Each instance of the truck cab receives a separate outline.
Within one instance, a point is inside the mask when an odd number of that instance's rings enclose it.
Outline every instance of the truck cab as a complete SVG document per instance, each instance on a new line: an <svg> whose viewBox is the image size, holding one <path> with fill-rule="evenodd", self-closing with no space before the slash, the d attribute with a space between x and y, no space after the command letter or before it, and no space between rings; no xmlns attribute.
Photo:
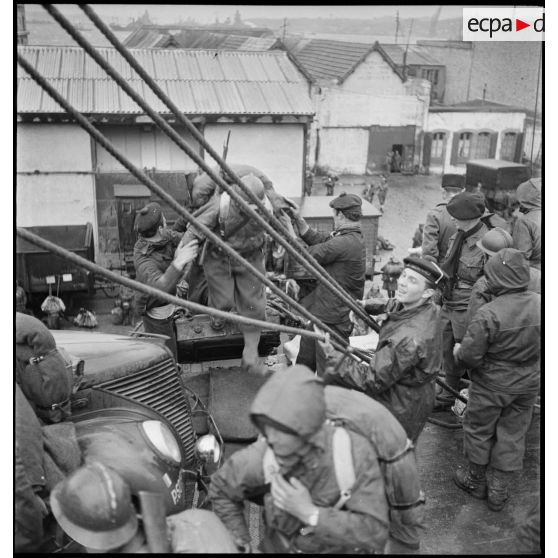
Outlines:
<svg viewBox="0 0 558 558"><path fill-rule="evenodd" d="M77 386L71 400L72 414L69 420L75 423L79 443L85 460L98 460L114 468L131 486L132 492L148 489L164 493L169 514L192 506L197 475L201 465L196 454L196 437L193 429L191 409L174 360L161 339L91 332L52 330L57 346L68 358L72 364Z"/></svg>

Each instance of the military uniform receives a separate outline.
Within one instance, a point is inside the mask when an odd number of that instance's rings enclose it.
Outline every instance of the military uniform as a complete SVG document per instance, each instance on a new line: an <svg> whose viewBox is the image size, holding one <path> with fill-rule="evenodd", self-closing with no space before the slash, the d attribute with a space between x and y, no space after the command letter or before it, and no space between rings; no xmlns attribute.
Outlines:
<svg viewBox="0 0 558 558"><path fill-rule="evenodd" d="M530 266L540 270L542 257L542 243L541 220L542 216L541 203L541 183L540 179L532 179L519 186L516 193L517 199L520 204L520 213L514 223L512 233L515 248L521 251L528 261Z"/></svg>
<svg viewBox="0 0 558 558"><path fill-rule="evenodd" d="M356 300L362 299L364 291L366 260L366 250L360 222L351 222L329 234L309 228L301 237L309 246L308 251L327 272L334 279ZM353 327L349 317L350 309L343 301L326 286L319 282L316 288L301 300L301 304L312 314L348 340ZM325 357L314 339L302 337L296 363L307 365L312 370L318 370L318 374L322 375L325 365ZM341 195L330 203L331 208L342 210L361 207L362 201L357 195Z"/></svg>
<svg viewBox="0 0 558 558"><path fill-rule="evenodd" d="M466 232L458 231L451 237L443 267L450 277L448 288L444 291L441 315L442 340L443 344L443 366L446 376L446 381L450 387L459 390L459 381L465 369L454 362L453 353L454 344L462 339L466 330L467 310L473 286L483 274L486 255L477 244L489 230L480 220L473 228ZM453 197L448 204L448 213L458 219L480 219L484 213L484 199L474 194L464 192ZM458 254L453 254L454 243L459 241L462 237L461 247ZM451 257L453 261L452 272L448 271ZM452 396L447 398L448 403L454 400Z"/></svg>
<svg viewBox="0 0 558 558"><path fill-rule="evenodd" d="M198 220L219 235L233 249L261 273L265 275L265 233L259 224L239 211L236 202L230 198L228 193L219 194L215 184L208 174L202 174L195 180L193 190L193 200L196 205L208 197L209 199L202 207ZM218 246L208 243L203 251L202 262L208 286L208 305L223 311L237 310L242 316L265 321L265 289L262 283L245 268L228 255ZM256 178L263 187L262 191L257 193L264 203L266 197L271 205L270 209L278 211L288 206L281 196L274 191L272 183L264 173L252 166L230 164L231 169L242 179ZM203 240L203 235L193 227L189 227L184 236L183 244L196 237ZM256 332L258 328L242 325L240 329L244 332ZM234 183L231 187L244 198L245 196ZM212 320L216 324L220 320ZM251 204L251 200L246 201Z"/></svg>
<svg viewBox="0 0 558 558"><path fill-rule="evenodd" d="M440 371L442 362L441 345L441 333L439 327L439 307L429 300L414 308L406 309L393 298L379 308L376 304L375 312L387 312L387 317L380 329L378 344L373 358L370 363L360 363L347 359L341 366L337 367L338 355L329 360L325 377L326 381L336 381L347 387L358 389L385 405L399 421L412 441L416 441L426 422L427 418L433 409L435 397L435 380Z"/></svg>
<svg viewBox="0 0 558 558"><path fill-rule="evenodd" d="M441 264L444 260L448 249L450 239L457 231L455 224L452 220L447 210L447 201L437 204L435 208L428 212L423 230L422 243L422 258ZM463 175L449 174L442 175L442 189L448 188L457 189L466 187Z"/></svg>
<svg viewBox="0 0 558 558"><path fill-rule="evenodd" d="M439 264L443 262L447 253L450 239L456 232L456 228L447 211L447 202L441 202L432 210L427 215L423 231L422 246L422 257Z"/></svg>
<svg viewBox="0 0 558 558"><path fill-rule="evenodd" d="M521 469L525 448L525 437L531 421L532 411L540 385L540 295L526 291L529 280L529 266L521 254L515 249L506 248L500 251L487 262L485 270L489 287L497 296L477 311L456 353L456 359L472 369L468 404L464 424L464 450L470 463L483 467L491 466L487 477L489 504L493 510L501 509L507 498L507 485L510 479L509 473Z"/></svg>
<svg viewBox="0 0 558 558"><path fill-rule="evenodd" d="M182 275L182 270L178 270L172 263L176 249L181 241L182 235L178 232L165 229L161 234L163 238L154 242L142 237L138 238L134 247L134 262L136 273L136 280L147 285L155 287L171 294L175 294L176 286ZM177 343L173 315L175 307L160 299L140 292L137 296L137 309L143 320L145 332L167 335L170 339L165 343L177 359Z"/></svg>
<svg viewBox="0 0 558 558"><path fill-rule="evenodd" d="M265 533L263 548L266 552L291 552L340 554L381 552L387 542L389 521L385 487L376 451L365 437L349 430L355 478L352 494L341 509L334 509L341 495L333 460L333 434L336 427L326 421L325 403L322 382L308 371L294 367L285 371L275 373L259 391L252 404L251 415L255 421L259 416L293 432L306 441L310 449L288 471L280 470L284 478L296 478L309 491L313 504L319 508L317 524L310 528L296 517L277 507L266 483L264 457L269 447L263 437L248 447L233 454L211 478L209 494L215 512L239 541L250 542L244 511L244 500L263 496Z"/></svg>

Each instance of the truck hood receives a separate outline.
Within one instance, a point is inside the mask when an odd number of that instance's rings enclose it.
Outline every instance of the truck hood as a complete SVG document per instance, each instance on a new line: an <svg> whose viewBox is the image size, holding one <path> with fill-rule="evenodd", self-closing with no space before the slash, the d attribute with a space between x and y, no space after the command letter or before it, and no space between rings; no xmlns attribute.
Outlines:
<svg viewBox="0 0 558 558"><path fill-rule="evenodd" d="M56 342L57 346L62 348L75 360L80 359L84 361L84 380L80 388L90 387L105 381L128 375L170 358L170 353L160 340L137 338L123 335L78 331L51 330Z"/></svg>

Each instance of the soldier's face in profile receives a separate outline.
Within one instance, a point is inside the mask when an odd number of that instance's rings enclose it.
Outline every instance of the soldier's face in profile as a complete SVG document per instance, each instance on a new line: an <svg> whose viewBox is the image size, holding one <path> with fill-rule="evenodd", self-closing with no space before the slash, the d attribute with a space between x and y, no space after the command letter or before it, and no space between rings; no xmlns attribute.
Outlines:
<svg viewBox="0 0 558 558"><path fill-rule="evenodd" d="M265 425L264 430L264 435L268 444L272 449L277 461L283 472L286 472L298 463L307 450L307 445L305 441L296 435L281 431L269 425Z"/></svg>

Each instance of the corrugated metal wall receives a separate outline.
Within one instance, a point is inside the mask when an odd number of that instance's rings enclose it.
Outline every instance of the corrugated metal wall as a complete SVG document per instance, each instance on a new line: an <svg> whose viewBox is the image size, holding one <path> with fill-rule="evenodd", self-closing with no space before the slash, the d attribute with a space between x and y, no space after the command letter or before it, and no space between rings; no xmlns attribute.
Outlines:
<svg viewBox="0 0 558 558"><path fill-rule="evenodd" d="M185 154L159 129L150 125L139 125L131 126L99 126L100 131L135 165L141 168L155 168L159 171L177 171L186 172L197 169L197 165ZM99 145L96 149L97 157L96 171L101 172L127 172L112 156ZM181 137L199 153L199 145L185 129L177 129Z"/></svg>
<svg viewBox="0 0 558 558"><path fill-rule="evenodd" d="M91 145L89 135L76 125L25 124L19 123L17 129L17 163L16 206L18 226L78 225L92 222L95 238L95 248L97 249L97 226L94 177L92 168Z"/></svg>

